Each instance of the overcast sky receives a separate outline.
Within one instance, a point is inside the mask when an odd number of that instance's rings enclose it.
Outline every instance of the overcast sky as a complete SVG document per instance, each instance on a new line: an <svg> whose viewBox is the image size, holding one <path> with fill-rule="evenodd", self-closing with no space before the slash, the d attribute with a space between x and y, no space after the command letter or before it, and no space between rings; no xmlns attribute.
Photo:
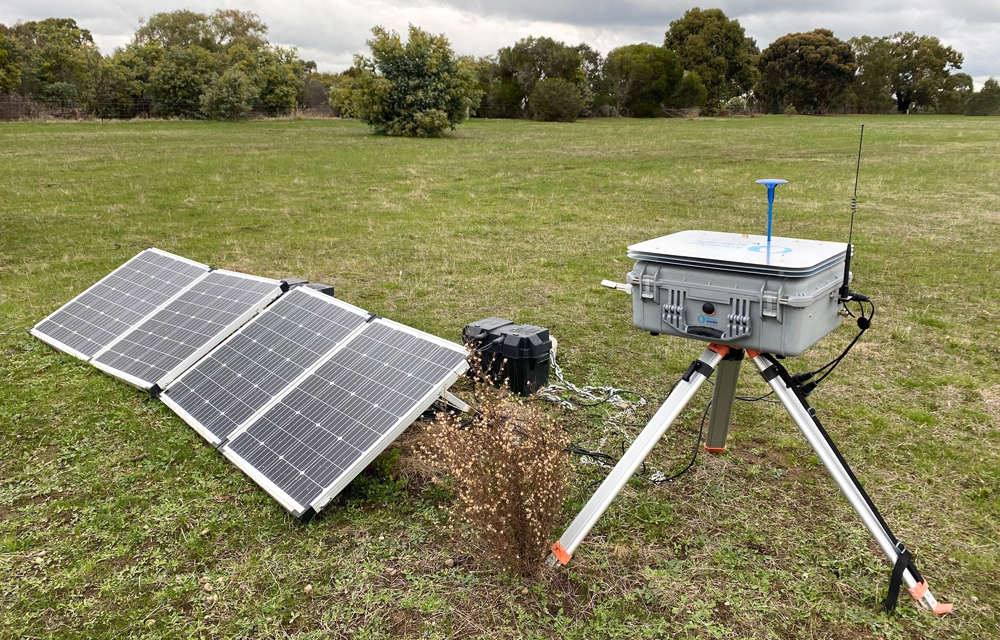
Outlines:
<svg viewBox="0 0 1000 640"><path fill-rule="evenodd" d="M269 24L271 42L298 47L302 58L315 60L322 71L340 71L351 65L353 54L367 52L365 44L372 26L379 25L404 33L410 23L447 36L458 54L487 55L526 36L548 36L573 44L585 42L604 53L619 45L640 42L662 43L668 24L694 5L692 0L623 0L612 3L589 0L471 0L242 0L234 3L221 0L111 0L93 3L76 0L0 0L0 24L54 17L72 17L92 33L103 54L127 43L142 16L184 8L208 13L219 7L251 10ZM706 8L716 6L738 19L762 49L780 35L825 27L843 39L865 34L878 36L906 30L936 36L965 55L964 70L975 78L978 87L991 75L1000 77L1000 0L909 0L725 0L701 5Z"/></svg>

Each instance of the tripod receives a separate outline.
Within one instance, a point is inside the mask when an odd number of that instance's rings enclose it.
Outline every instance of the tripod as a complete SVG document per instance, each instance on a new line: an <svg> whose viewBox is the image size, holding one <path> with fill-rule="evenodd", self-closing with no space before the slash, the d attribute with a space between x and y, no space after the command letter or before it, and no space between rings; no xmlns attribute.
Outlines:
<svg viewBox="0 0 1000 640"><path fill-rule="evenodd" d="M705 447L712 452L724 451L744 351L711 343L701 356L692 363L664 402L551 550L546 565L567 564L577 548L670 426L686 406L706 379L718 368L709 426ZM926 608L940 615L951 611L953 605L937 602L914 564L909 551L895 536L835 445L783 365L770 355L747 349L746 353L785 408L893 567L888 596L882 606L889 612L895 607L901 583L905 584L913 598Z"/></svg>

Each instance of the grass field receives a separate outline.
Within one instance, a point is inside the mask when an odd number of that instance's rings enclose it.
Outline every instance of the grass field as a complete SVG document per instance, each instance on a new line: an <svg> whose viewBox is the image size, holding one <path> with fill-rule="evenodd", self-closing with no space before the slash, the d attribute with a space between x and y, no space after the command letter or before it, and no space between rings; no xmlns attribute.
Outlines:
<svg viewBox="0 0 1000 640"><path fill-rule="evenodd" d="M400 637L983 638L1000 636L1000 119L888 117L768 118L697 121L594 120L568 124L474 120L442 140L385 139L347 121L54 123L0 123L0 637ZM530 580L504 575L479 559L474 541L447 528L448 495L430 485L382 474L363 475L310 526L301 526L159 402L27 336L29 327L141 249L152 245L216 266L274 277L297 276L336 284L338 298L456 341L464 324L492 314L549 327L560 342L560 360L572 381L637 389L658 404L701 346L633 330L629 300L597 285L630 269L626 244L688 228L760 233L767 213L759 177L786 177L776 203L776 234L844 241L860 123L868 124L856 228L855 288L875 298L879 310L870 333L811 401L939 598L957 606L944 620L917 610L906 596L896 617L878 613L890 570L817 459L780 408L760 403L737 406L728 453L699 459L693 470L667 486L629 485L567 566ZM663 471L684 463L708 394L704 389L649 460ZM847 325L788 366L798 372L835 356L854 334ZM581 491L598 476L576 461L565 523L582 507ZM574 443L595 448L603 429L570 418ZM761 392L764 384L745 375L745 392ZM200 580L211 580L213 603Z"/></svg>

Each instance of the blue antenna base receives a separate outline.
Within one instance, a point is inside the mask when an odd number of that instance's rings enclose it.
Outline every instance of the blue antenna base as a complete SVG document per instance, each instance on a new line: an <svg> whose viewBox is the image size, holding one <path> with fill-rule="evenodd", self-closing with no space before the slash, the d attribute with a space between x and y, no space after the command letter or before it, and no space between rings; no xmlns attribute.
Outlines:
<svg viewBox="0 0 1000 640"><path fill-rule="evenodd" d="M772 225L773 209L774 193L776 186L783 184L787 184L788 180L771 178L769 179L761 179L754 181L758 184L761 184L766 186L768 190L768 209L767 232L767 241L770 245L772 234Z"/></svg>

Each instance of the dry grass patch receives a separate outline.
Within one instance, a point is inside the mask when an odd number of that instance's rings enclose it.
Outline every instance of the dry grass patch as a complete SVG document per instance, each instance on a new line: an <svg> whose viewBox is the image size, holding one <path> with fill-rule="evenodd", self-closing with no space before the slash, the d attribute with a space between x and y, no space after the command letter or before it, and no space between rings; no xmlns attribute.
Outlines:
<svg viewBox="0 0 1000 640"><path fill-rule="evenodd" d="M1000 426L1000 385L994 385L990 387L981 389L980 388L979 393L987 414L995 426Z"/></svg>

